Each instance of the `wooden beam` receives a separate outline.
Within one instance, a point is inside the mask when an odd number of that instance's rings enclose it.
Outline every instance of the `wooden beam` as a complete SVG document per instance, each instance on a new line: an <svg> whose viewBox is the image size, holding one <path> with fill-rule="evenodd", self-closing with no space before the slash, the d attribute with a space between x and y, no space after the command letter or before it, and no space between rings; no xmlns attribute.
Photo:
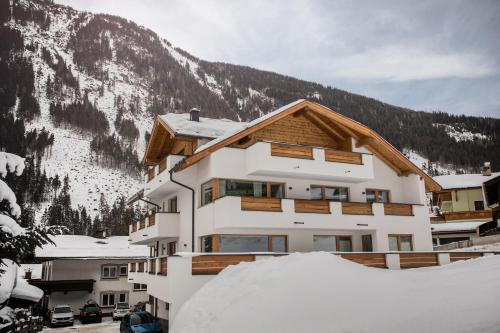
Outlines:
<svg viewBox="0 0 500 333"><path fill-rule="evenodd" d="M341 140L345 140L346 138L326 123L320 118L316 115L313 113L309 112L304 114L305 117L322 130L331 136L333 136Z"/></svg>
<svg viewBox="0 0 500 333"><path fill-rule="evenodd" d="M356 145L356 148L360 148L361 147L369 144L373 142L373 139L370 137L364 136L357 140L355 147Z"/></svg>

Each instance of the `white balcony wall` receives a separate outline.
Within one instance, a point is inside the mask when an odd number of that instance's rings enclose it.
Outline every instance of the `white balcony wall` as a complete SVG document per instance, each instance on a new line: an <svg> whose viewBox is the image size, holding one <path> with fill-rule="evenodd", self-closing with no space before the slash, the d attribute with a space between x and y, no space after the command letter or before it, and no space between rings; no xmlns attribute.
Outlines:
<svg viewBox="0 0 500 333"><path fill-rule="evenodd" d="M155 224L149 227L149 216L146 220L146 227L131 233L129 238L131 244L142 245L152 243L162 239L169 239L174 240L179 237L180 223L180 213L167 213L159 212L155 214Z"/></svg>

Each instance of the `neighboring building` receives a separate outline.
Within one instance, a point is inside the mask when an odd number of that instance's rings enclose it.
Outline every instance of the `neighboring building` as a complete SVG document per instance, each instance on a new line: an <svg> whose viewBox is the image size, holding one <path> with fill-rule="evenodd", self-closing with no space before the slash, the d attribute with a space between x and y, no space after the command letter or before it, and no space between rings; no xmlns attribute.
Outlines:
<svg viewBox="0 0 500 333"><path fill-rule="evenodd" d="M497 228L500 227L500 173L496 173L498 175L484 182L483 189L485 194L486 204L492 211L492 215L493 221L495 221L497 225Z"/></svg>
<svg viewBox="0 0 500 333"><path fill-rule="evenodd" d="M500 173L492 173L489 164L486 164L481 174L468 174L446 175L434 177L434 180L440 184L443 190L438 191L433 191L432 196L433 206L437 208L435 216L431 217L432 226L433 242L435 246L459 241L466 240L483 235L496 226L491 223L492 219L492 210L487 206L483 190L483 183L500 175Z"/></svg>
<svg viewBox="0 0 500 333"><path fill-rule="evenodd" d="M59 304L70 305L75 314L78 316L79 310L86 301L91 299L96 301L103 309L104 314L110 312L116 302L127 302L131 305L141 302L147 301L146 286L139 286L128 283L128 262L144 260L148 254L148 247L139 245L129 245L127 236L118 236L100 239L86 236L72 235L59 235L52 238L55 244L48 244L36 249L36 258L43 261L41 281L32 280L31 283L44 290L43 306L47 309Z"/></svg>
<svg viewBox="0 0 500 333"><path fill-rule="evenodd" d="M440 186L392 146L372 130L321 105L304 100L299 100L249 123L200 118L198 109L186 114L169 114L156 117L143 162L149 166L144 190L133 197L132 201L145 200L155 207L150 216L130 226L131 244L147 244L151 249L151 258L147 265L131 264L131 278L134 283L147 283L152 313L166 320L173 317L183 303L209 276L191 276L191 270L177 269L176 260L186 255L169 257L167 270L167 257L182 252L229 253L267 252L276 253L302 251L426 251L433 250L425 191L440 191ZM172 286L171 281L187 281ZM188 273L192 283L182 277Z"/></svg>

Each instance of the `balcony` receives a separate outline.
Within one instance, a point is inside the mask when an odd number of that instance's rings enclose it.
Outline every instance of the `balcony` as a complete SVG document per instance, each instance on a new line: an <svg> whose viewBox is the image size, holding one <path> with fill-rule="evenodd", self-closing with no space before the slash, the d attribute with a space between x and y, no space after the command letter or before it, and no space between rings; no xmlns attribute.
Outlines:
<svg viewBox="0 0 500 333"><path fill-rule="evenodd" d="M179 213L175 213L157 212L135 223L130 226L130 244L142 245L157 241L158 240L171 238L173 240L179 237Z"/></svg>
<svg viewBox="0 0 500 333"><path fill-rule="evenodd" d="M128 282L130 283L134 283L147 284L147 273L146 271L147 267L147 263L143 262L132 262L134 263L129 263L128 274Z"/></svg>
<svg viewBox="0 0 500 333"><path fill-rule="evenodd" d="M150 196L157 190L160 185L168 182L170 177L168 171L172 168L181 160L186 156L179 155L169 155L157 165L149 169L144 175L144 182L146 183L145 190L145 196Z"/></svg>
<svg viewBox="0 0 500 333"><path fill-rule="evenodd" d="M297 146L265 142L259 142L246 149L246 160L247 174L251 175L274 176L286 176L298 178L350 182L356 183L370 180L374 178L373 158L371 154L364 154L356 152L348 152L329 149Z"/></svg>
<svg viewBox="0 0 500 333"><path fill-rule="evenodd" d="M427 206L416 204L349 202L338 202L321 200L265 198L226 196L202 207L198 210L199 218L204 220L200 228L213 231L224 231L224 229L245 228L254 228L331 229L354 230L372 230L390 225L396 228L401 226L406 227L412 223L420 223L428 219Z"/></svg>
<svg viewBox="0 0 500 333"><path fill-rule="evenodd" d="M431 221L436 222L447 222L459 220L483 220L487 221L493 219L491 210L482 210L478 211L468 211L448 212L441 214L443 215L431 217Z"/></svg>

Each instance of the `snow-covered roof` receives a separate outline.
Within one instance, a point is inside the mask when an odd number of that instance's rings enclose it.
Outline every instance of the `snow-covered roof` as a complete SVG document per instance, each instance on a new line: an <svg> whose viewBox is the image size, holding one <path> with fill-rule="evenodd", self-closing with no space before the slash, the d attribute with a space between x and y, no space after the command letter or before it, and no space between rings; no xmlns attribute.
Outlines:
<svg viewBox="0 0 500 333"><path fill-rule="evenodd" d="M468 231L475 232L476 229L481 225L488 222L476 222L472 221L470 222L455 222L447 223L431 224L431 228L432 232L439 232Z"/></svg>
<svg viewBox="0 0 500 333"><path fill-rule="evenodd" d="M468 188L481 187L483 183L498 176L500 176L500 172L496 172L491 174L491 176L484 176L481 174L467 174L447 175L437 176L432 178L436 181L441 185L443 189L451 189Z"/></svg>
<svg viewBox="0 0 500 333"><path fill-rule="evenodd" d="M24 278L27 271L31 271L31 278L34 279L41 279L42 275L42 264L21 264L17 271L20 278Z"/></svg>
<svg viewBox="0 0 500 333"><path fill-rule="evenodd" d="M242 126L226 133L220 136L215 139L210 141L196 149L195 153L202 151L218 143L223 141L232 136L246 129L254 126L278 114L283 112L297 104L302 103L305 99L300 99L288 104L250 122L246 123L238 123L242 125Z"/></svg>
<svg viewBox="0 0 500 333"><path fill-rule="evenodd" d="M128 236L116 236L100 239L87 236L75 235L58 235L51 237L55 244L47 244L42 247L35 250L36 257L41 258L75 258L102 259L139 258L143 258L148 256L148 248L144 245L130 245L128 241Z"/></svg>
<svg viewBox="0 0 500 333"><path fill-rule="evenodd" d="M244 128L248 124L245 122L237 122L227 119L216 119L200 117L198 121L191 121L189 113L176 114L174 113L168 113L168 114L160 116L161 120L165 122L176 134L180 135L193 136L214 139L236 131L236 132Z"/></svg>

